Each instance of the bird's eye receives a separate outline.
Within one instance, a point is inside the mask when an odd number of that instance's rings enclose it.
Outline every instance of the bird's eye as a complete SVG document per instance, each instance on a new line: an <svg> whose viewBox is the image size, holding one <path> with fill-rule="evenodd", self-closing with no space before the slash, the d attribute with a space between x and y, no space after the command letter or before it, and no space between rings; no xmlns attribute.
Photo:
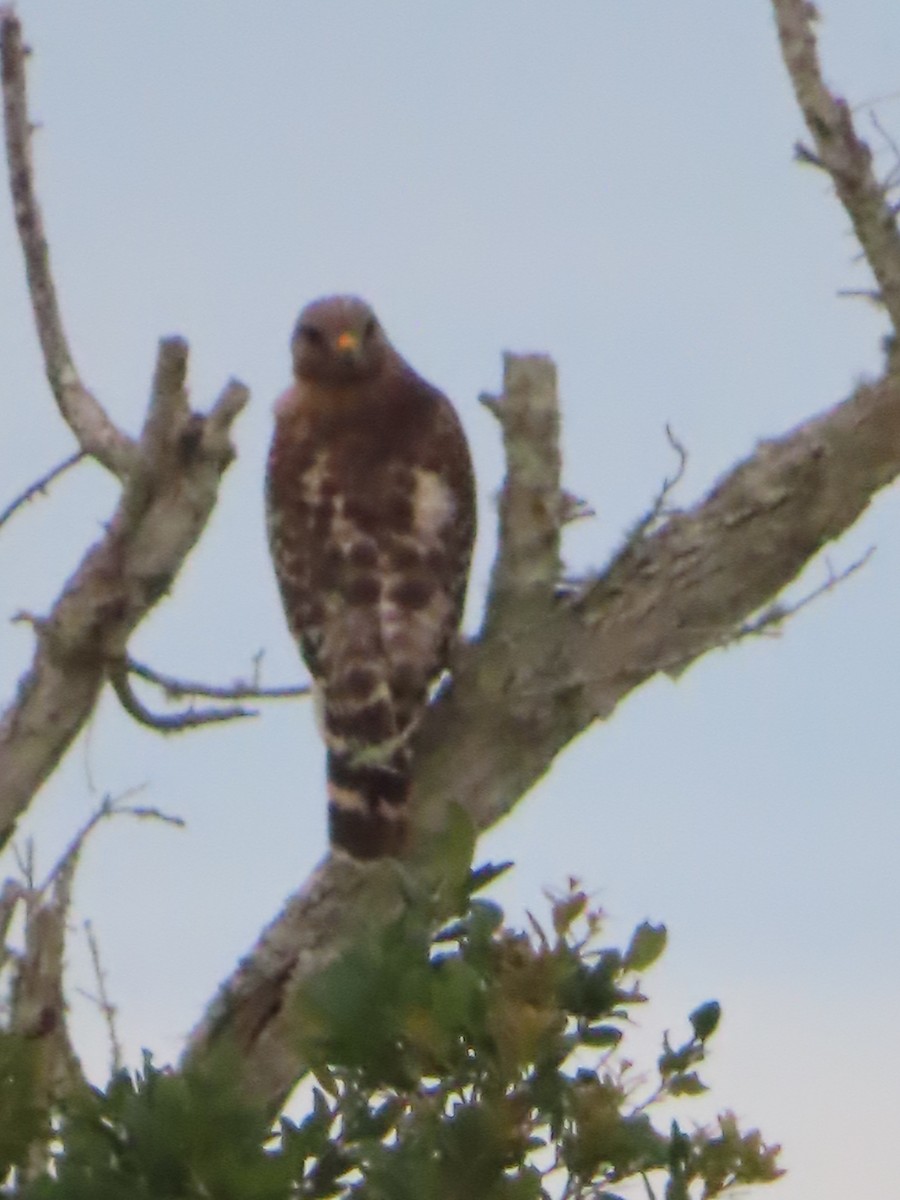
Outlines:
<svg viewBox="0 0 900 1200"><path fill-rule="evenodd" d="M374 316L368 318L364 327L364 337L367 339L373 336L377 328L377 322Z"/></svg>
<svg viewBox="0 0 900 1200"><path fill-rule="evenodd" d="M312 345L322 345L324 342L324 336L320 330L313 326L309 325L301 325L298 331L299 335L307 342Z"/></svg>

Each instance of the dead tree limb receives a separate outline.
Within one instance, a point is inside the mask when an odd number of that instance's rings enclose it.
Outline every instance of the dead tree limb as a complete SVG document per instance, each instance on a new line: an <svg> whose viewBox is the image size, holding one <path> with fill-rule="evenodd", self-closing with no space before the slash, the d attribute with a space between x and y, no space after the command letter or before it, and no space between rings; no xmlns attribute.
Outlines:
<svg viewBox="0 0 900 1200"><path fill-rule="evenodd" d="M631 691L660 673L676 676L707 652L731 641L761 609L794 580L819 550L854 524L878 492L900 474L900 378L890 363L881 379L860 388L831 410L760 446L749 458L724 475L700 504L640 526L607 568L560 596L551 585L565 503L560 492L554 371L544 359L508 358L504 397L488 402L503 426L508 472L500 502L500 546L483 633L462 653L451 685L435 701L418 737L414 798L418 836L410 870L434 872L450 804L462 805L479 831L500 820L544 773L565 744L593 723L608 718ZM221 990L190 1041L185 1061L198 1065L223 1043L239 1053L248 1090L277 1109L305 1068L292 1029L292 997L375 919L387 920L403 902L382 867L362 867L328 858L278 915ZM900 323L900 251L894 218L871 171L868 151L856 136L848 109L822 85L810 25L813 9L801 0L774 0L785 57L821 160L853 222L896 328Z"/></svg>
<svg viewBox="0 0 900 1200"><path fill-rule="evenodd" d="M16 696L0 720L0 849L9 841L17 820L89 718L112 664L125 659L129 634L169 590L188 553L196 543L217 500L220 479L234 457L229 430L249 397L244 385L229 381L207 415L191 411L186 397L187 343L175 336L161 341L146 421L137 441L119 430L78 376L62 324L33 176L25 82L26 51L19 20L8 5L0 9L0 49L5 130L11 190L36 323L49 381L61 412L85 452L95 457L122 480L122 495L101 539L85 553L48 616L32 621L38 640L32 664L20 682Z"/></svg>
<svg viewBox="0 0 900 1200"><path fill-rule="evenodd" d="M114 425L94 395L85 387L75 365L63 325L49 260L49 252L34 182L31 153L32 126L28 113L26 87L26 63L28 51L23 41L21 23L9 6L0 11L0 54L2 58L2 85L7 162L15 217L24 258L30 295L48 380L60 411L82 448L119 477L124 479L136 461L135 442Z"/></svg>
<svg viewBox="0 0 900 1200"><path fill-rule="evenodd" d="M179 337L161 341L148 417L139 442L139 461L126 480L117 508L101 540L88 550L47 617L36 623L37 641L34 658L0 724L0 848L9 840L18 818L89 718L112 664L123 660L132 631L170 589L185 559L198 540L216 502L221 478L234 455L229 435L234 420L247 401L247 390L237 382L228 383L207 416L190 411L186 397L187 346Z"/></svg>
<svg viewBox="0 0 900 1200"><path fill-rule="evenodd" d="M553 588L525 589L503 623L486 618L483 633L463 651L451 686L432 705L417 742L414 802L418 841L408 869L433 874L450 805L461 804L479 831L500 820L548 769L558 751L595 721L608 718L631 691L660 672L676 676L705 653L733 639L746 621L801 572L821 547L853 525L878 490L900 474L900 380L886 378L779 439L761 445L753 456L725 476L702 502L629 542L606 570L585 581L576 602L554 597ZM222 989L192 1039L186 1061L199 1062L223 1041L239 1050L248 1089L277 1108L304 1069L291 1034L291 996L374 921L388 919L403 902L385 870L328 858L273 922ZM533 454L556 451L542 439L532 445ZM550 399L546 389L537 400L543 409Z"/></svg>
<svg viewBox="0 0 900 1200"><path fill-rule="evenodd" d="M850 106L826 87L822 75L813 27L817 14L809 0L772 0L782 53L797 101L816 148L816 164L827 172L849 217L878 285L880 294L895 330L900 329L900 236L895 213L888 201L885 187L874 175L870 149L855 131Z"/></svg>
<svg viewBox="0 0 900 1200"><path fill-rule="evenodd" d="M189 708L180 712L160 714L148 709L138 697L131 685L127 665L123 664L109 671L109 681L124 710L141 725L165 734L180 733L206 725L216 724L259 715L257 710L238 705L219 707Z"/></svg>
<svg viewBox="0 0 900 1200"><path fill-rule="evenodd" d="M159 687L169 699L182 699L186 697L201 697L226 700L265 699L291 699L309 697L310 685L292 685L269 687L262 686L256 677L259 671L254 669L254 677L249 680L239 679L232 684L216 685L180 678L154 669L129 657L125 664L128 673Z"/></svg>
<svg viewBox="0 0 900 1200"><path fill-rule="evenodd" d="M86 455L84 450L79 450L68 457L27 487L23 492L7 504L0 513L0 527L10 520L20 509L38 495L45 495L48 488L54 480L84 459Z"/></svg>

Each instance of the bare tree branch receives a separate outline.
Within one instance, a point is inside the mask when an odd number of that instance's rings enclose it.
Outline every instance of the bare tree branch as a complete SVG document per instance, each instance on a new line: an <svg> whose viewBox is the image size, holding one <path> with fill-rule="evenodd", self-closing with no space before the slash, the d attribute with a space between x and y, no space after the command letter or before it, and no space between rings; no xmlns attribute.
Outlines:
<svg viewBox="0 0 900 1200"><path fill-rule="evenodd" d="M604 571L583 581L577 601L554 598L552 589L495 590L491 603L506 606L503 622L488 612L481 636L462 650L452 682L431 706L417 740L414 789L415 845L404 873L440 880L442 838L451 804L462 805L479 831L500 820L547 770L558 751L595 721L608 718L627 695L657 673L677 674L704 654L732 639L743 623L792 581L820 548L852 525L878 490L900 474L900 380L890 375L780 438L760 445L754 455L733 469L691 510L673 512L641 527ZM386 863L365 866L327 857L308 883L294 895L224 986L192 1037L185 1061L199 1064L223 1042L238 1052L248 1090L277 1107L303 1071L291 1025L292 997L353 940L401 909L403 888ZM546 453L545 479L553 478L559 447L547 439L546 394L532 393L541 411L540 420L517 414L520 429L532 428L531 443L507 463L507 489L520 465L535 474L534 461ZM513 523L531 521L530 508L501 504L503 536L528 539Z"/></svg>
<svg viewBox="0 0 900 1200"><path fill-rule="evenodd" d="M463 653L451 688L434 704L418 740L416 800L421 830L440 831L451 800L463 805L481 829L495 823L546 770L558 750L595 720L608 718L626 695L659 672L677 674L730 635L797 576L814 554L856 522L876 492L900 474L900 380L890 374L877 384L859 388L848 400L778 439L760 445L755 454L732 470L691 510L673 513L658 530L626 545L608 568L588 583L579 600L550 602L534 616L532 635L510 639L486 622L484 635Z"/></svg>
<svg viewBox="0 0 900 1200"><path fill-rule="evenodd" d="M879 309L883 307L883 300L880 292L876 289L840 288L836 293L838 297L843 298L863 299L868 301Z"/></svg>
<svg viewBox="0 0 900 1200"><path fill-rule="evenodd" d="M49 1111L60 1100L88 1086L68 1034L63 979L66 934L74 876L85 841L101 821L119 815L159 819L179 825L183 822L153 809L122 803L140 789L134 789L120 798L105 797L40 885L35 884L32 854L24 863L25 884L7 880L0 892L0 966L4 961L6 933L14 910L21 902L25 913L24 951L20 954L8 953L13 962L9 1030L36 1043L34 1090L33 1098L40 1109ZM108 1024L115 1068L122 1062L114 1021L114 1009L107 996L96 940L89 923L85 923L97 981L100 1007ZM24 1177L33 1179L47 1168L53 1132L50 1120L31 1145Z"/></svg>
<svg viewBox="0 0 900 1200"><path fill-rule="evenodd" d="M84 385L75 366L63 326L49 263L49 253L34 184L31 157L32 126L28 118L25 69L28 51L23 42L20 21L9 6L0 10L0 52L2 56L2 83L7 161L16 222L22 247L37 331L43 354L48 380L60 411L83 451L91 455L119 477L124 477L133 466L136 456L135 443L113 424L98 401Z"/></svg>
<svg viewBox="0 0 900 1200"><path fill-rule="evenodd" d="M517 356L509 354L504 357L503 393L498 397L482 395L480 400L500 421L510 474L499 500L500 541L490 586L490 619L504 620L508 597L512 614L517 611L515 600L527 593L550 595L561 573L560 535L571 508L561 491L561 461L559 451L559 414L555 363L544 355Z"/></svg>
<svg viewBox="0 0 900 1200"><path fill-rule="evenodd" d="M878 283L878 288L895 330L900 331L900 237L895 216L886 200L885 187L874 177L870 148L856 135L849 106L826 88L822 78L813 26L817 14L813 5L806 0L772 0L783 57L801 110L816 147L818 162L830 175Z"/></svg>
<svg viewBox="0 0 900 1200"><path fill-rule="evenodd" d="M47 1111L62 1098L88 1086L79 1061L69 1038L63 983L65 937L74 873L78 856L69 858L53 879L49 890L29 888L22 890L25 909L25 948L17 961L11 993L10 1031L34 1042L36 1046L32 1099L40 1109ZM33 1179L44 1171L49 1160L52 1128L48 1119L45 1129L32 1142L24 1174L25 1179Z"/></svg>
<svg viewBox="0 0 900 1200"><path fill-rule="evenodd" d="M128 667L124 663L108 672L110 683L124 710L140 724L162 733L176 733L206 725L215 724L258 715L258 711L240 706L217 708L189 709L175 714L155 714L140 701L130 684Z"/></svg>
<svg viewBox="0 0 900 1200"><path fill-rule="evenodd" d="M150 408L139 446L140 459L124 485L119 504L100 541L89 549L48 616L36 624L37 645L33 664L19 684L18 694L0 722L0 847L7 842L30 799L53 770L90 715L112 663L123 660L132 631L170 589L180 567L198 539L215 504L220 480L235 455L229 437L230 425L248 399L245 386L230 381L207 416L189 411L185 397L187 346L179 337L161 341Z"/></svg>
<svg viewBox="0 0 900 1200"><path fill-rule="evenodd" d="M199 696L224 700L300 698L310 696L310 685L274 687L263 687L256 682L240 680L230 685L214 685L181 679L155 670L129 656L126 660L127 672L160 687L169 698L178 699L188 696Z"/></svg>
<svg viewBox="0 0 900 1200"><path fill-rule="evenodd" d="M119 816L128 816L141 820L154 820L180 828L186 824L182 818L164 812L152 806L131 805L124 802L143 791L144 785L131 788L117 797L105 795L89 818L73 837L63 853L40 886L35 885L33 881L28 884L30 888L40 894L46 893L60 876L69 871L71 866L77 862L85 843L94 830L102 821ZM29 871L29 877L33 876L33 866Z"/></svg>
<svg viewBox="0 0 900 1200"><path fill-rule="evenodd" d="M869 562L876 549L871 546L863 555L841 571L835 572L830 563L826 562L827 572L825 580L811 591L797 601L789 604L776 601L767 607L757 616L742 625L734 634L733 642L759 636L779 636L787 621L847 580Z"/></svg>
<svg viewBox="0 0 900 1200"><path fill-rule="evenodd" d="M85 450L79 450L64 460L32 484L10 502L0 513L0 528L12 518L17 511L37 495L45 495L48 487L54 480L84 459L86 455Z"/></svg>
<svg viewBox="0 0 900 1200"><path fill-rule="evenodd" d="M106 976L102 966L98 941L91 922L87 919L83 924L88 943L97 990L96 995L92 995L81 989L83 995L97 1005L106 1023L110 1045L110 1065L112 1074L118 1073L122 1068L124 1059L116 1025L117 1007L110 1001L106 985Z"/></svg>

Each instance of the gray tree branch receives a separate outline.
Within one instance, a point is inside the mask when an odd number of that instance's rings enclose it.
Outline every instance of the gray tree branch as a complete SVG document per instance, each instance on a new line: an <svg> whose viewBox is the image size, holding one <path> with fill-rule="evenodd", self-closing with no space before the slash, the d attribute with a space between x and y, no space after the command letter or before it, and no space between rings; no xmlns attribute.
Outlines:
<svg viewBox="0 0 900 1200"><path fill-rule="evenodd" d="M311 690L309 684L266 687L261 684L259 660L262 655L255 655L253 673L250 679L238 679L227 685L213 685L205 682L191 681L158 671L131 658L127 659L124 665L129 675L133 675L160 688L168 699L175 700L187 697L202 697L225 700L264 699L296 699L310 696Z"/></svg>
<svg viewBox="0 0 900 1200"><path fill-rule="evenodd" d="M28 51L23 42L21 24L10 6L0 7L0 50L7 163L15 217L23 253L37 332L43 354L48 381L61 413L82 448L119 477L124 477L135 463L136 449L132 439L118 429L79 377L64 330L49 262L49 252L34 183L31 155L32 126L28 116L25 67Z"/></svg>
<svg viewBox="0 0 900 1200"><path fill-rule="evenodd" d="M125 804L128 794L117 800L107 796L75 836L42 883L35 882L33 853L30 844L22 868L23 880L7 880L0 891L0 967L13 963L8 1012L2 1031L25 1039L33 1044L33 1101L46 1112L46 1123L30 1145L25 1177L35 1177L47 1169L53 1132L50 1111L58 1102L89 1086L69 1038L64 987L65 946L74 877L85 842L101 822L119 815L158 820L177 825L184 823L155 809ZM98 985L97 1002L107 1022L114 1056L118 1053L113 1010L107 995L96 942L88 923L88 937ZM11 924L20 906L24 917L24 948L19 952L6 942Z"/></svg>
<svg viewBox="0 0 900 1200"><path fill-rule="evenodd" d="M19 20L9 5L0 9L0 50L6 148L12 196L36 323L48 377L61 412L84 450L99 460L123 481L119 504L100 541L88 550L47 617L30 618L38 638L34 658L0 722L0 849L9 841L17 820L86 722L111 671L125 660L129 634L168 591L187 554L198 539L215 504L220 480L234 455L229 430L248 397L246 387L234 381L228 383L207 416L190 411L186 394L187 344L174 337L161 341L147 417L137 442L118 430L78 376L63 328L33 176L25 81L26 49Z"/></svg>
<svg viewBox="0 0 900 1200"><path fill-rule="evenodd" d="M656 513L656 520L642 523L608 567L560 593L554 586L559 560L559 532L570 508L560 486L557 406L553 365L543 358L509 356L506 363L504 394L487 402L502 424L508 471L500 501L500 544L483 631L460 655L451 685L436 698L419 734L415 764L416 845L402 875L389 864L361 865L329 856L290 900L225 983L190 1039L184 1062L200 1066L222 1047L238 1052L247 1091L277 1109L305 1070L296 1035L293 1001L302 987L366 930L398 913L411 877L439 887L442 836L452 804L462 806L480 831L499 821L546 771L559 751L590 724L608 718L631 691L659 673L677 675L710 650L728 643L746 629L746 622L796 577L821 548L853 525L878 491L900 475L900 377L890 365L882 378L783 436L762 444L688 512ZM900 318L896 233L845 105L830 96L821 81L810 31L811 9L797 0L774 0L789 67L805 81L798 97L817 137L822 160L852 218L895 324Z"/></svg>
<svg viewBox="0 0 900 1200"><path fill-rule="evenodd" d="M118 506L101 539L88 550L47 617L33 620L37 641L33 663L20 682L17 695L0 721L0 848L10 839L18 818L88 719L111 669L125 658L129 637L137 625L169 591L182 564L200 536L216 502L220 480L234 456L229 429L248 398L246 388L234 381L228 383L208 415L191 412L186 400L187 345L178 337L161 341L148 417L138 447L139 459L124 483Z"/></svg>
<svg viewBox="0 0 900 1200"><path fill-rule="evenodd" d="M73 878L78 854L65 860L44 888L36 888L31 881L20 889L20 899L24 909L24 949L17 962L11 992L9 1032L29 1040L34 1047L33 1101L46 1112L60 1100L88 1086L69 1036L63 983L64 949ZM30 1145L24 1175L26 1179L37 1177L46 1169L51 1156L52 1126L48 1115L43 1129L38 1132Z"/></svg>
<svg viewBox="0 0 900 1200"><path fill-rule="evenodd" d="M831 177L838 195L852 222L856 234L880 288L880 298L886 307L895 330L900 329L900 236L895 213L886 196L886 187L874 176L871 151L854 129L850 108L845 100L831 93L823 81L813 26L817 16L814 6L806 0L772 0L782 53L798 103L817 150L817 162Z"/></svg>
<svg viewBox="0 0 900 1200"><path fill-rule="evenodd" d="M733 641L753 614L795 578L822 547L854 524L878 490L900 475L900 380L888 376L782 437L766 443L717 483L707 497L689 511L673 514L655 531L639 530L604 571L583 580L575 599L555 596L549 582L520 592L521 611L501 623L486 616L483 633L462 651L452 684L433 703L418 739L415 769L416 846L407 870L439 884L441 841L451 804L462 805L479 831L502 819L548 769L558 751L593 722L607 719L630 692L658 673L678 674L708 651ZM387 864L368 866L329 857L286 905L222 989L192 1037L185 1061L199 1063L223 1042L239 1049L248 1090L277 1107L304 1069L292 1033L292 996L373 922L388 920L402 905L403 884ZM531 394L542 411L551 399L547 375ZM541 437L531 448L557 454ZM517 466L508 462L508 481Z"/></svg>
<svg viewBox="0 0 900 1200"><path fill-rule="evenodd" d="M238 705L196 708L192 705L188 709L175 713L157 714L147 708L138 697L131 685L127 663L123 662L117 666L110 668L108 678L113 689L124 710L139 723L158 732L168 734L184 732L205 725L220 723L259 715L257 710Z"/></svg>
<svg viewBox="0 0 900 1200"><path fill-rule="evenodd" d="M498 398L482 394L481 401L500 422L506 460L509 466L506 483L499 498L498 552L490 580L488 613L492 620L502 621L507 611L514 617L525 595L532 593L550 595L561 574L560 532L571 508L561 490L560 422L555 365L549 357L541 355L519 356L505 355L503 391Z"/></svg>

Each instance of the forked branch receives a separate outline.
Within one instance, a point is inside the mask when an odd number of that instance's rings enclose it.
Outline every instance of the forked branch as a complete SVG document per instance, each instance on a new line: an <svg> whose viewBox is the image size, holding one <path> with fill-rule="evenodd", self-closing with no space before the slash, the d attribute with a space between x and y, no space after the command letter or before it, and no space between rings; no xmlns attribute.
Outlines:
<svg viewBox="0 0 900 1200"><path fill-rule="evenodd" d="M594 722L608 718L633 690L658 674L678 675L710 650L727 644L797 576L822 547L853 525L878 491L900 475L900 379L890 371L819 416L767 443L722 477L706 497L688 511L654 511L605 570L581 579L574 593L556 597L552 583L565 504L559 485L558 413L549 363L543 385L511 389L488 405L503 425L508 471L500 501L500 541L489 607L481 635L462 652L452 681L431 706L417 741L414 801L417 820L416 856L404 869L410 877L436 870L450 807L461 805L479 831L500 820L545 772L560 749ZM226 1045L240 1061L247 1090L277 1108L305 1069L292 1025L292 997L374 921L387 919L403 901L384 869L328 858L278 915L224 985L192 1037L185 1060L197 1065ZM899 314L897 230L845 106L822 90L809 29L810 7L796 0L775 0L789 65L805 82L797 94L817 138L817 150L854 222L894 320ZM505 381L533 379L535 359L507 359Z"/></svg>
<svg viewBox="0 0 900 1200"><path fill-rule="evenodd" d="M206 415L190 410L186 385L188 350L185 340L174 337L161 340L146 421L137 442L119 431L79 378L63 328L34 181L25 82L26 51L20 21L9 6L0 7L0 48L6 145L12 195L38 333L51 386L60 409L85 453L91 454L121 479L123 491L100 540L85 553L47 617L31 618L37 641L32 665L20 682L17 694L0 720L0 849L9 841L18 819L88 719L113 665L126 659L128 639L135 628L171 588L183 562L199 538L215 505L222 476L235 455L229 431L248 398L247 388L232 379Z"/></svg>

